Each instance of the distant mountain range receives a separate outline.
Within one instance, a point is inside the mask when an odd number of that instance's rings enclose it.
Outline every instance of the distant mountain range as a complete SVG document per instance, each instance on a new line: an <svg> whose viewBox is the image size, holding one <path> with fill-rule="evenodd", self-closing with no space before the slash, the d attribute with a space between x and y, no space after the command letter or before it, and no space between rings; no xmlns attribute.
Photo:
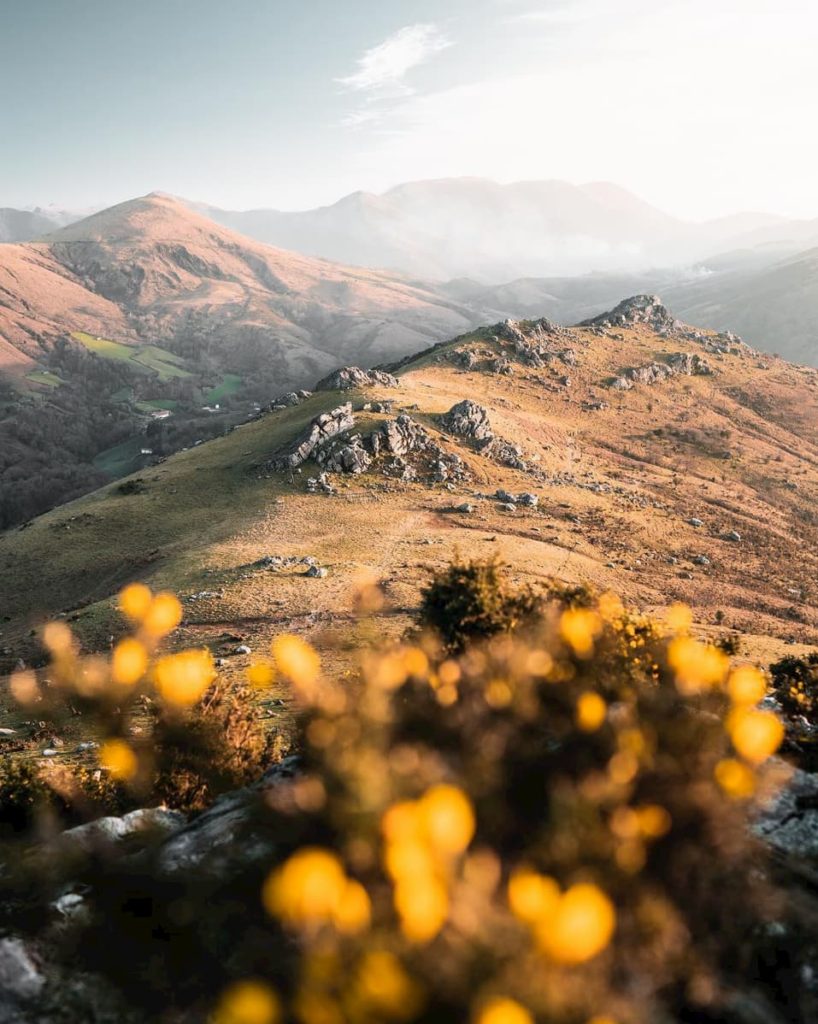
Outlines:
<svg viewBox="0 0 818 1024"><path fill-rule="evenodd" d="M503 185L483 179L457 178L405 183L380 195L356 192L329 206L301 212L269 210L229 211L213 207L197 206L211 219L268 243L353 264L376 266L438 280L465 277L492 284L520 277L582 274L593 271L618 272L689 262L726 249L768 247L774 252L791 252L813 237L818 244L818 222L794 222L769 214L744 213L696 224L672 217L614 184L602 182L576 186L562 181L529 181Z"/></svg>

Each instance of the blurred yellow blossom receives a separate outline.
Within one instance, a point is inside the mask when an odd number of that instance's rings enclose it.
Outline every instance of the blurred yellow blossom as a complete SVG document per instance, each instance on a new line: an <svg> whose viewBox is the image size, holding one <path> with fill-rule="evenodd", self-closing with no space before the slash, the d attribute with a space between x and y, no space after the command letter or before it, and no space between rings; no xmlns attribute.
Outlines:
<svg viewBox="0 0 818 1024"><path fill-rule="evenodd" d="M154 597L141 620L144 630L153 637L160 638L172 632L179 624L182 618L182 607L176 596L168 592L161 592Z"/></svg>
<svg viewBox="0 0 818 1024"><path fill-rule="evenodd" d="M247 679L251 686L258 689L265 689L272 683L275 676L275 672L273 667L269 662L263 661L259 661L250 665L246 671Z"/></svg>
<svg viewBox="0 0 818 1024"><path fill-rule="evenodd" d="M734 799L748 799L754 794L756 787L756 778L752 769L745 764L735 759L729 758L718 761L714 772L716 780L727 795Z"/></svg>
<svg viewBox="0 0 818 1024"><path fill-rule="evenodd" d="M399 915L403 933L410 941L422 943L430 941L442 928L448 916L449 910L449 898L446 888L441 881L432 874L425 873L413 876L407 876L406 880L401 880L396 883L394 897L395 907Z"/></svg>
<svg viewBox="0 0 818 1024"><path fill-rule="evenodd" d="M752 666L744 665L733 670L730 674L727 684L728 693L733 703L739 705L749 705L756 704L764 698L767 688L766 679L760 670Z"/></svg>
<svg viewBox="0 0 818 1024"><path fill-rule="evenodd" d="M420 800L419 808L425 829L431 843L435 848L446 853L456 854L465 851L475 832L475 818L470 800L458 787L442 784L430 788Z"/></svg>
<svg viewBox="0 0 818 1024"><path fill-rule="evenodd" d="M265 883L262 896L264 905L268 912L291 925L308 927L327 923L333 920L345 894L348 881L339 858L331 851L315 847L305 847L294 854L279 868L270 875Z"/></svg>
<svg viewBox="0 0 818 1024"><path fill-rule="evenodd" d="M145 617L152 602L152 594L149 588L141 583L134 583L125 587L119 594L119 608L131 621L140 622Z"/></svg>
<svg viewBox="0 0 818 1024"><path fill-rule="evenodd" d="M114 683L125 686L132 686L142 678L147 670L148 660L147 652L142 643L133 638L125 638L116 645L113 652L111 666L111 677Z"/></svg>
<svg viewBox="0 0 818 1024"><path fill-rule="evenodd" d="M560 898L553 910L537 923L537 936L540 946L547 955L560 963L577 964L591 959L607 947L615 930L616 916L613 905L605 893L593 884L578 883L567 890Z"/></svg>
<svg viewBox="0 0 818 1024"><path fill-rule="evenodd" d="M577 703L576 720L579 727L582 731L589 732L597 731L604 722L607 714L607 705L603 698L594 692L586 692L581 695Z"/></svg>
<svg viewBox="0 0 818 1024"><path fill-rule="evenodd" d="M293 634L283 634L272 640L271 649L278 668L293 684L307 695L317 682L320 675L320 658L312 646L300 637Z"/></svg>
<svg viewBox="0 0 818 1024"><path fill-rule="evenodd" d="M356 934L366 929L369 925L371 917L371 903L366 889L358 882L351 879L347 879L332 913L332 920L337 930L343 934Z"/></svg>
<svg viewBox="0 0 818 1024"><path fill-rule="evenodd" d="M410 977L395 955L385 950L373 950L365 953L358 966L355 977L355 993L364 1011L360 1016L367 1020L373 1013L401 1020L411 1019L420 1009L421 993L419 987Z"/></svg>
<svg viewBox="0 0 818 1024"><path fill-rule="evenodd" d="M560 888L554 879L526 869L519 869L512 874L508 886L508 898L510 907L515 916L530 925L552 913L560 898Z"/></svg>
<svg viewBox="0 0 818 1024"><path fill-rule="evenodd" d="M582 608L570 608L562 613L560 620L560 633L563 640L567 642L577 656L584 659L590 657L593 652L595 638L602 632L602 621L600 615L594 610Z"/></svg>
<svg viewBox="0 0 818 1024"><path fill-rule="evenodd" d="M778 717L772 712L749 708L738 707L728 717L728 729L733 746L742 757L754 764L761 763L773 754L779 747L784 737L784 728Z"/></svg>
<svg viewBox="0 0 818 1024"><path fill-rule="evenodd" d="M683 603L674 603L668 609L666 615L666 622L673 633L684 633L688 632L692 625L693 619L692 612L689 606Z"/></svg>
<svg viewBox="0 0 818 1024"><path fill-rule="evenodd" d="M533 1024L533 1018L529 1011L519 1003L509 998L501 997L493 997L484 1003L479 1010L475 1018L475 1024Z"/></svg>
<svg viewBox="0 0 818 1024"><path fill-rule="evenodd" d="M671 641L668 648L668 661L675 673L677 686L683 694L694 694L707 690L721 683L725 676L730 662L721 650L710 645L704 644L690 637L680 636Z"/></svg>
<svg viewBox="0 0 818 1024"><path fill-rule="evenodd" d="M70 629L64 622L58 621L54 621L47 624L43 631L43 641L44 645L54 657L58 657L70 652L73 644L73 637Z"/></svg>
<svg viewBox="0 0 818 1024"><path fill-rule="evenodd" d="M205 649L193 649L162 657L155 665L154 673L157 690L163 698L173 704L186 707L195 704L203 695L215 677L215 670L210 652Z"/></svg>
<svg viewBox="0 0 818 1024"><path fill-rule="evenodd" d="M260 982L245 980L234 984L224 992L210 1019L210 1024L277 1024L281 1019L281 1008L277 996L269 986Z"/></svg>
<svg viewBox="0 0 818 1024"><path fill-rule="evenodd" d="M110 771L113 778L125 781L132 779L137 773L138 761L135 753L127 743L118 739L110 739L103 743L99 751L99 761L102 767Z"/></svg>

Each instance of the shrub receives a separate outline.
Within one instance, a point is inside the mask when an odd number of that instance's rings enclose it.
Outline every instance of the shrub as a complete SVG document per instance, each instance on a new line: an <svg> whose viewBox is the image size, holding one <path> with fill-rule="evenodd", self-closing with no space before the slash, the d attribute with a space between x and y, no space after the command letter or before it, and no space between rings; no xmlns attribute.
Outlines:
<svg viewBox="0 0 818 1024"><path fill-rule="evenodd" d="M300 1023L358 1021L368 1024L540 1022L566 1024L730 1019L732 992L752 987L762 974L752 938L780 908L747 825L755 797L770 784L765 763L782 739L777 717L755 706L765 690L762 674L747 666L731 670L725 654L690 637L682 609L674 609L672 629L626 610L611 594L576 602L567 594L521 616L504 613L515 596L495 568L457 564L423 602L446 630L447 650L429 638L362 654L359 676L337 684L323 677L317 653L296 636L279 636L273 644L275 670L288 679L302 708L304 774L259 795L233 839L237 856L231 869L195 871L171 880L146 856L89 866L89 918L72 944L158 1016L175 1003L198 1019L212 1005L214 1022L296 1020ZM214 683L201 651L130 664L119 647L114 653L110 686L150 687L175 729L196 729L193 709ZM139 623L139 643L149 647L151 630L168 631L177 613L169 600L134 592L122 601ZM109 759L128 784L136 784L151 752L130 744L122 718L108 707L109 725L117 730ZM66 681L79 666L57 650L53 673ZM261 662L250 673L257 686L270 679L273 667ZM440 616L445 607L464 616L447 624Z"/></svg>
<svg viewBox="0 0 818 1024"><path fill-rule="evenodd" d="M530 589L513 589L503 577L498 560L463 562L457 559L448 566L435 574L422 592L419 619L420 626L436 631L449 651L460 652L471 641L510 631L522 621L532 616L537 609L538 599Z"/></svg>
<svg viewBox="0 0 818 1024"><path fill-rule="evenodd" d="M815 723L818 709L818 652L812 652L804 658L788 656L771 665L769 670L775 694L785 712L791 715L805 715L810 722Z"/></svg>

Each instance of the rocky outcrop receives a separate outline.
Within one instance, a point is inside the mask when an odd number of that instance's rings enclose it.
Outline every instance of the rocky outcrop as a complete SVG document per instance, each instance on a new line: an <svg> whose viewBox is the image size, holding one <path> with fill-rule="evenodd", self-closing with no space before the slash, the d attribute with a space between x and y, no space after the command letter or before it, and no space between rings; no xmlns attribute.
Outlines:
<svg viewBox="0 0 818 1024"><path fill-rule="evenodd" d="M676 376L697 376L712 375L714 372L707 359L696 353L677 352L669 355L665 362L654 362L638 367L627 368L622 375L614 378L607 384L610 389L623 391L630 390L635 384L652 385Z"/></svg>
<svg viewBox="0 0 818 1024"><path fill-rule="evenodd" d="M268 463L268 468L274 471L284 471L298 468L324 444L337 435L352 428L354 424L352 405L348 402L329 412L321 414L313 420L307 430L285 449L275 453Z"/></svg>
<svg viewBox="0 0 818 1024"><path fill-rule="evenodd" d="M365 446L361 434L355 434L346 439L323 446L316 452L316 460L325 472L338 472L354 474L360 474L367 470L372 462L372 456Z"/></svg>
<svg viewBox="0 0 818 1024"><path fill-rule="evenodd" d="M441 418L440 422L444 429L457 436L479 440L493 438L493 433L486 409L468 398L455 405L445 414Z"/></svg>
<svg viewBox="0 0 818 1024"><path fill-rule="evenodd" d="M603 329L618 327L630 327L640 325L645 325L660 333L666 333L678 327L679 323L666 308L659 297L654 295L637 295L624 300L612 310L581 322L578 326Z"/></svg>
<svg viewBox="0 0 818 1024"><path fill-rule="evenodd" d="M315 386L315 391L348 390L371 386L377 386L395 388L399 387L399 380L390 373L375 369L366 370L354 366L337 369L318 382Z"/></svg>
<svg viewBox="0 0 818 1024"><path fill-rule="evenodd" d="M297 406L312 395L312 392L305 390L290 392L280 396L272 401L270 408L271 411L278 410L284 408Z"/></svg>

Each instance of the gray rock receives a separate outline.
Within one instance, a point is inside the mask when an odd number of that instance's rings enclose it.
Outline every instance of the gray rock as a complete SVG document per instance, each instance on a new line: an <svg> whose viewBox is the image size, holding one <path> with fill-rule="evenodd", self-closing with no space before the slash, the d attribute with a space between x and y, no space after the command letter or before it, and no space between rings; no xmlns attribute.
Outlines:
<svg viewBox="0 0 818 1024"><path fill-rule="evenodd" d="M704 526L704 522L700 519L696 517L692 517L688 519L688 524L694 527L699 528Z"/></svg>
<svg viewBox="0 0 818 1024"><path fill-rule="evenodd" d="M315 391L348 390L360 388L373 385L396 388L400 386L398 379L389 373L375 369L367 370L351 366L334 371L315 385Z"/></svg>
<svg viewBox="0 0 818 1024"><path fill-rule="evenodd" d="M731 530L724 535L724 539L733 542L737 543L741 541L741 534L737 531Z"/></svg>
<svg viewBox="0 0 818 1024"><path fill-rule="evenodd" d="M9 1001L28 1002L39 996L46 982L45 978L41 973L23 942L17 938L2 938L0 942L0 1008Z"/></svg>
<svg viewBox="0 0 818 1024"><path fill-rule="evenodd" d="M478 439L492 439L493 433L486 409L471 400L467 399L456 404L445 414L441 418L441 425L449 432L458 436Z"/></svg>
<svg viewBox="0 0 818 1024"><path fill-rule="evenodd" d="M184 825L186 820L184 815L179 812L162 808L147 808L133 811L119 817L111 816L102 818L62 832L54 841L55 845L64 850L77 849L87 853L100 845L114 844L144 831L167 833L172 832Z"/></svg>
<svg viewBox="0 0 818 1024"><path fill-rule="evenodd" d="M702 566L708 566L711 564L711 560L706 556L702 554L694 556L693 560L694 564Z"/></svg>
<svg viewBox="0 0 818 1024"><path fill-rule="evenodd" d="M518 504L529 507L538 507L538 496L532 493L526 492L518 495L517 500Z"/></svg>
<svg viewBox="0 0 818 1024"><path fill-rule="evenodd" d="M296 469L315 453L318 448L332 438L354 426L354 418L352 414L352 404L348 402L331 411L320 415L313 419L306 431L287 447L275 454L268 462L268 467L276 472Z"/></svg>
<svg viewBox="0 0 818 1024"><path fill-rule="evenodd" d="M604 328L615 327L626 327L643 324L659 331L668 331L676 329L679 324L662 303L661 299L654 295L637 295L622 301L612 310L582 322L579 326Z"/></svg>
<svg viewBox="0 0 818 1024"><path fill-rule="evenodd" d="M468 514L472 513L476 510L473 505L469 503L463 503L456 506L455 511Z"/></svg>
<svg viewBox="0 0 818 1024"><path fill-rule="evenodd" d="M306 576L312 578L324 578L328 575L328 571L326 568L311 564L304 574Z"/></svg>
<svg viewBox="0 0 818 1024"><path fill-rule="evenodd" d="M794 854L801 858L818 857L818 775L810 774L800 769L795 769L787 785L782 788L771 801L759 809L752 830L773 847L783 852Z"/></svg>
<svg viewBox="0 0 818 1024"><path fill-rule="evenodd" d="M515 512L517 508L516 504L509 502L500 505L500 507L503 511L510 512Z"/></svg>
<svg viewBox="0 0 818 1024"><path fill-rule="evenodd" d="M514 503L516 499L513 494L503 489L496 489L495 496L500 502L507 503Z"/></svg>
<svg viewBox="0 0 818 1024"><path fill-rule="evenodd" d="M239 655L247 655L251 653L251 649L247 644L243 644L238 646L234 649L234 654Z"/></svg>

